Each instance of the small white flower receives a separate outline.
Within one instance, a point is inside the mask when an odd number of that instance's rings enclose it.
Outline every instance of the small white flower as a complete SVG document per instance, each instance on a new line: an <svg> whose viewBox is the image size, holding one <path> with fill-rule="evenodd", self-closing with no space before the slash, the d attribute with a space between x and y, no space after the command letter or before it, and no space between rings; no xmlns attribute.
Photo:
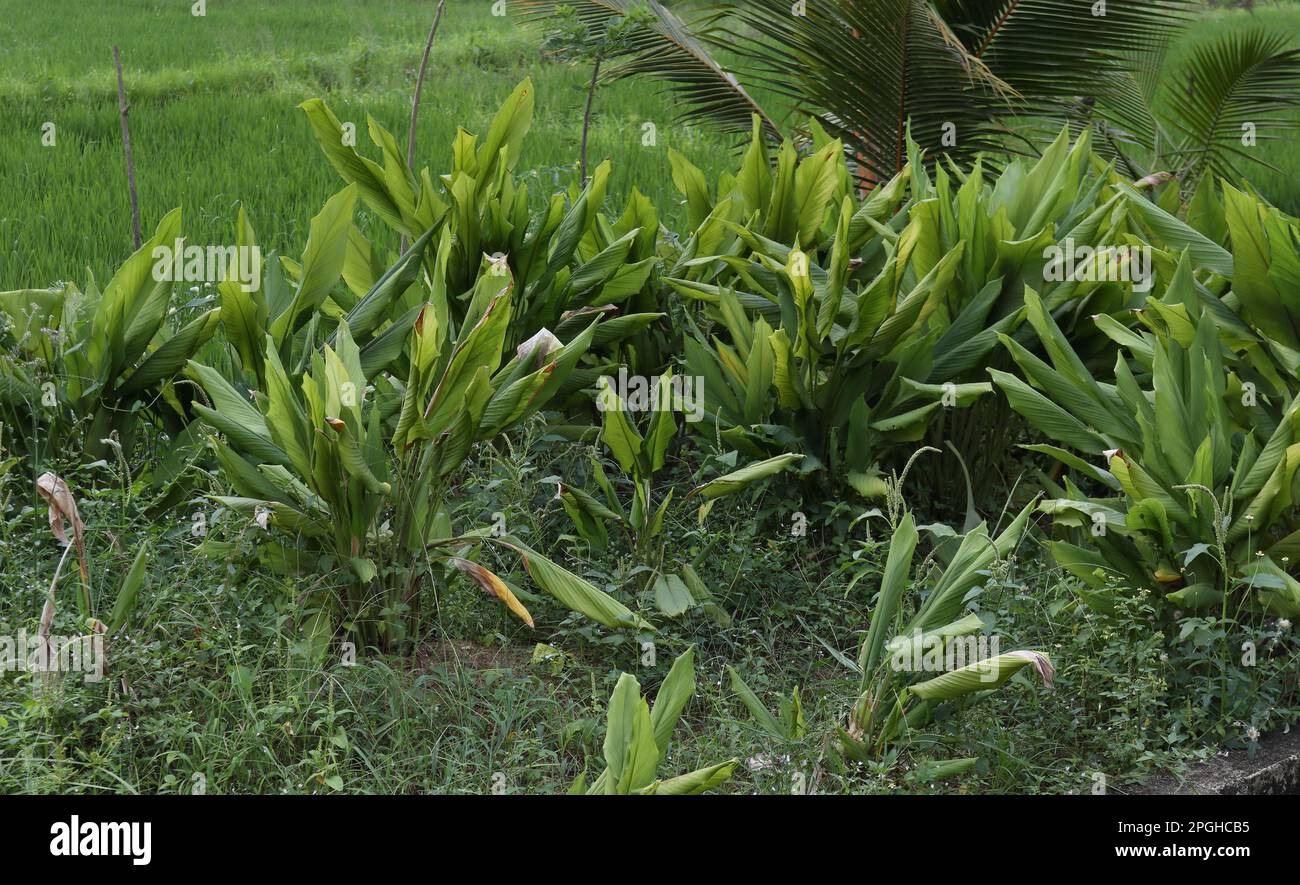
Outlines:
<svg viewBox="0 0 1300 885"><path fill-rule="evenodd" d="M1253 726L1251 726L1246 729L1246 735L1248 739L1253 742L1258 740L1260 736L1260 732Z"/></svg>
<svg viewBox="0 0 1300 885"><path fill-rule="evenodd" d="M1289 630L1292 625L1290 619L1283 618L1278 621L1278 625L1279 629L1284 630Z"/></svg>

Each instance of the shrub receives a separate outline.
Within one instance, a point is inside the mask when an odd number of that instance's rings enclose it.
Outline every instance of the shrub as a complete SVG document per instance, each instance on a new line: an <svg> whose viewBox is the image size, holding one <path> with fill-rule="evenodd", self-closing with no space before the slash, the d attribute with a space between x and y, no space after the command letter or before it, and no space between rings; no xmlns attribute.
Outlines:
<svg viewBox="0 0 1300 885"><path fill-rule="evenodd" d="M250 404L214 368L191 362L190 372L212 399L215 408L199 407L204 420L226 436L215 448L221 466L238 497L218 497L220 503L253 515L273 536L259 547L263 560L279 570L293 572L322 567L343 576L339 597L315 599L318 610L305 631L323 645L341 622L367 642L396 648L420 635L422 588L443 582L451 567L463 571L531 626L533 618L499 577L468 558L471 549L487 540L520 553L535 580L568 606L610 627L640 628L644 623L623 605L509 536L491 537L489 532L453 533L446 498L472 444L492 438L534 414L559 391L593 340L598 320L564 346L554 337L531 340L503 365L502 356L512 313L513 282L504 263L486 260L458 332L452 331L444 290L436 289L409 326L395 326L394 349L403 353L407 371L401 380L367 364L345 321L339 323L332 343L304 354L305 371L291 374L282 364L273 334L265 334L262 356L267 388Z"/></svg>
<svg viewBox="0 0 1300 885"><path fill-rule="evenodd" d="M8 352L0 355L0 417L21 449L38 463L53 456L77 455L91 461L110 455L114 448L131 453L142 419L175 439L185 432L190 416L190 392L172 381L185 364L216 331L219 309L202 310L187 322L174 325L172 299L174 284L170 273L155 273L155 248L171 249L181 236L181 210L176 208L162 219L153 236L125 261L102 292L92 279L83 291L70 282L45 290L22 290L0 293L0 341Z"/></svg>
<svg viewBox="0 0 1300 885"><path fill-rule="evenodd" d="M818 498L836 494L843 483L867 498L883 494L885 472L911 444L927 438L959 442L966 455L979 459L979 477L993 476L1012 427L995 405L981 411L980 398L992 391L981 371L997 361L996 344L1001 333L1032 341L1032 330L1023 329L1025 287L1032 284L1069 324L1085 312L1119 313L1140 304L1140 295L1122 280L1051 273L1052 252L1076 242L1090 250L1111 250L1125 242L1130 225L1113 170L1094 155L1086 133L1073 142L1065 130L1037 162L1014 161L990 181L981 162L968 171L938 167L932 180L914 143L905 170L859 202L837 144L829 141L801 161L787 141L772 173L758 126L740 171L720 181L714 204L699 171L675 157L676 178L699 225L671 261L666 282L703 307L703 319L684 342L685 366L705 379L707 433L750 455L795 449L806 455L803 474L816 474ZM1112 343L1094 332L1089 346L1104 353ZM951 501L957 488L950 479L945 491ZM977 411L957 418L968 405Z"/></svg>
<svg viewBox="0 0 1300 885"><path fill-rule="evenodd" d="M448 310L452 321L461 323L467 306L463 296L473 285L484 254L505 259L516 285L514 321L507 333L507 346L515 347L544 328L561 335L581 330L596 313L607 316L595 345L598 350L646 329L663 315L651 285L659 227L658 214L646 199L634 190L622 215L614 221L602 215L610 169L609 160L598 165L584 187L550 197L541 213L530 212L528 185L516 183L512 175L533 116L533 85L527 79L511 93L482 141L461 129L454 143L452 171L435 181L426 166L415 176L390 133L372 118L367 125L370 137L383 154L382 165L361 156L350 144L342 125L320 98L302 104L323 153L346 183L357 185L361 200L391 228L411 240L433 231L434 241L448 240L437 271L449 289ZM628 352L647 351L648 371L657 370L655 336L639 336ZM424 258L426 271L433 275L436 259L431 253ZM358 231L350 239L365 243Z"/></svg>
<svg viewBox="0 0 1300 885"><path fill-rule="evenodd" d="M1141 382L1122 355L1115 364L1115 384L1100 383L1085 367L1036 295L1026 293L1030 319L1050 355L1051 367L1009 339L1003 339L1029 383L995 370L994 381L1005 391L1013 407L1043 433L1085 455L1106 455L1108 470L1064 450L1040 444L1029 448L1054 456L1086 478L1100 493L1092 495L1069 480L1041 508L1088 540L1088 548L1063 540L1052 543L1056 560L1082 581L1081 599L1104 612L1115 608L1107 575L1117 573L1133 588L1153 589L1178 608L1190 611L1267 611L1286 616L1300 615L1300 586L1282 579L1275 559L1287 564L1295 558L1300 534L1295 533L1296 470L1300 465L1300 426L1292 403L1271 433L1243 421L1230 406L1229 378L1221 357L1221 329L1196 292L1189 256L1184 257L1162 300L1148 302L1149 324L1160 331L1146 338L1125 334L1134 363L1149 370L1149 378Z"/></svg>

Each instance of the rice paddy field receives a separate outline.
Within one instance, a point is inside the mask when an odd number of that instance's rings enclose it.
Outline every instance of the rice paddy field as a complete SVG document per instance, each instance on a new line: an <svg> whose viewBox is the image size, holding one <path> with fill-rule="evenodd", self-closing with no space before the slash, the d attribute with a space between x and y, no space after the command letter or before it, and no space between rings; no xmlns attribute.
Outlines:
<svg viewBox="0 0 1300 885"><path fill-rule="evenodd" d="M188 235L195 243L229 241L239 204L245 205L264 247L292 254L305 240L305 224L341 183L320 155L298 103L324 96L342 120L356 122L363 142L367 114L400 137L406 131L411 89L430 22L430 5L403 0L212 0L201 17L192 14L189 0L47 0L40 16L29 15L26 0L0 0L0 58L0 244L0 288L37 287L109 272L131 251L130 224L111 46L121 49L143 227L147 229L176 205L183 207ZM450 167L450 143L458 126L482 129L515 83L530 74L537 86L537 114L519 166L552 186L574 178L587 70L543 60L535 33L513 16L495 16L491 0L449 0L428 71L417 137L418 161L435 171ZM601 90L591 137L591 157L615 159L610 191L617 199L634 181L657 206L669 207L675 199L666 147L676 147L713 179L734 163L734 143L707 131L676 124L671 99L645 80L614 83ZM1171 64L1194 47L1198 37L1260 21L1281 30L1300 31L1300 6L1289 4L1210 12L1170 55ZM1279 169L1258 169L1253 183L1289 212L1300 212L1300 157L1285 144L1263 142L1259 151ZM656 124L656 146L642 147L643 123ZM385 241L380 227L362 218L362 230ZM41 145L45 124L54 123L55 144Z"/></svg>
<svg viewBox="0 0 1300 885"><path fill-rule="evenodd" d="M321 156L299 104L310 97L325 97L341 120L355 122L364 151L367 114L404 140L413 84L434 6L401 0L211 0L203 17L192 16L188 0L52 0L34 17L25 2L2 0L0 40L0 189L0 288L41 287L58 280L107 275L131 250L131 233L111 46L121 47L143 228L152 228L168 210L182 206L187 234L195 242L229 241L239 204L245 205L264 248L294 252L305 242L306 223L342 183ZM531 74L537 89L537 111L520 167L546 180L546 192L574 177L587 71L541 60L536 36L512 16L494 17L490 0L450 0L430 59L419 122L416 166L427 163L434 172L450 168L450 145L458 125L480 133L515 84ZM619 83L602 90L590 148L592 158L614 158L611 194L623 194L634 180L658 206L673 202L666 146L675 146L712 176L733 164L729 143L694 129L674 126L672 103L645 81ZM657 147L642 148L642 123L656 123ZM42 126L54 123L55 145L42 147ZM362 220L362 229L383 241L379 227Z"/></svg>

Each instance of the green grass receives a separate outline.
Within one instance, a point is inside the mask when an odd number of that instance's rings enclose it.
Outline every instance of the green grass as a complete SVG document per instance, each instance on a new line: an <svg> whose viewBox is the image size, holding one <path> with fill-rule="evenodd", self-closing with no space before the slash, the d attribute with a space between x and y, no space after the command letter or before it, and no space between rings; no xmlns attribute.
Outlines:
<svg viewBox="0 0 1300 885"><path fill-rule="evenodd" d="M181 0L49 1L37 16L20 0L0 0L5 29L0 35L0 102L6 122L0 145L0 289L46 286L59 279L82 280L89 267L102 282L131 250L130 218L111 46L120 45L131 109L129 117L145 235L167 210L182 205L187 236L195 243L230 242L238 204L246 204L263 248L295 255L304 247L308 220L342 184L320 153L298 103L322 95L341 119L357 123L359 146L366 153L365 117L372 114L404 144L414 80L435 4L393 0L340 0L332 3L213 0L201 19ZM514 84L531 74L537 89L537 113L519 168L535 179L534 194L561 189L575 177L586 72L540 59L537 34L511 18L496 18L483 0L450 0L427 73L418 132L417 161L438 174L450 168L450 142L458 126L481 133ZM673 104L645 81L613 84L600 92L590 151L592 159L614 158L610 193L617 199L635 184L662 208L676 204L666 149L676 146L712 176L733 164L729 142L674 122ZM648 120L657 126L657 146L641 147L641 125ZM362 229L383 243L390 239L381 226L363 217ZM42 125L55 123L57 145L41 146Z"/></svg>
<svg viewBox="0 0 1300 885"><path fill-rule="evenodd" d="M226 558L205 558L191 529L191 512L212 506L199 495L154 521L142 516L143 500L126 501L114 467L105 464L59 470L77 491L87 529L96 611L111 610L118 582L142 541L152 544L148 581L126 631L108 644L109 680L88 684L72 673L43 688L31 674L0 671L0 793L191 793L199 782L208 793L487 793L499 774L510 793L563 793L585 768L589 781L600 771L605 705L620 671L633 672L652 696L677 653L695 645L697 691L676 731L665 770L683 771L734 757L744 762L722 792L785 795L804 782L830 794L965 792L1088 793L1100 771L1115 792L1160 766L1174 769L1241 739L1239 727L1203 742L1214 719L1209 705L1167 708L1165 680L1179 669L1142 610L1115 625L1066 604L1073 598L1057 569L1043 565L1031 545L989 584L986 604L1008 644L1049 649L1058 667L1056 692L1023 677L986 699L961 705L931 732L913 732L900 752L870 764L845 763L823 740L842 724L858 689L857 676L827 651L855 659L879 582L868 578L850 589L838 546L754 523L755 504L722 499L702 531L691 513L672 519L673 554L689 560L712 541L700 572L734 622L722 629L703 616L659 621L655 662L647 665L634 635L600 629L544 599L529 605L538 625L532 632L462 579L439 589L435 630L410 659L363 653L351 667L334 655L310 665L285 626L300 616L301 583L267 573L251 552L258 528L230 514L210 522L211 537L237 544ZM539 427L499 455L484 449L464 482L457 519L479 524L495 509L530 543L636 607L653 604L621 590L628 550L588 562L542 477L570 469L583 447L546 440ZM0 624L35 635L51 573L61 553L40 508L25 507L31 478L14 472L0 478ZM769 708L800 685L809 730L803 741L777 741L760 729L730 690L725 667L734 666ZM1275 687L1295 671L1296 638L1275 632L1258 640L1289 647L1258 686L1242 685L1242 720L1264 729L1298 715ZM957 781L931 783L920 762L977 755L981 767ZM81 631L70 577L64 577L53 634L69 636ZM516 586L530 586L518 563L489 563ZM533 661L536 641L564 651L563 664ZM865 549L864 561L880 569L886 548L880 542Z"/></svg>

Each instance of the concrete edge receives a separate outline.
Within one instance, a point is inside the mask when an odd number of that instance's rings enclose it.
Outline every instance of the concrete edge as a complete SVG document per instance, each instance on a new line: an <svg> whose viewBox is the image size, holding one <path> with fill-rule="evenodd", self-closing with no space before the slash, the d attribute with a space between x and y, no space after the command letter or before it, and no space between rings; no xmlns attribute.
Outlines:
<svg viewBox="0 0 1300 885"><path fill-rule="evenodd" d="M1292 728L1289 733L1278 732L1260 739L1258 750L1253 758L1244 750L1221 752L1209 761L1192 766L1179 777L1166 772L1150 777L1131 792L1138 795L1300 795L1300 728Z"/></svg>

